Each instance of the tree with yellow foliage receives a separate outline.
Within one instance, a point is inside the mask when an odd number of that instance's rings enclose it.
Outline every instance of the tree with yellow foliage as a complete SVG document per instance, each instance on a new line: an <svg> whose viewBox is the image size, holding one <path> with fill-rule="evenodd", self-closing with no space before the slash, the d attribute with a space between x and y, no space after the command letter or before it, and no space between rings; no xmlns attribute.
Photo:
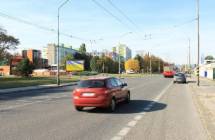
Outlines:
<svg viewBox="0 0 215 140"><path fill-rule="evenodd" d="M125 70L127 71L132 70L136 72L138 72L140 70L139 61L134 59L130 59L126 61L125 64Z"/></svg>

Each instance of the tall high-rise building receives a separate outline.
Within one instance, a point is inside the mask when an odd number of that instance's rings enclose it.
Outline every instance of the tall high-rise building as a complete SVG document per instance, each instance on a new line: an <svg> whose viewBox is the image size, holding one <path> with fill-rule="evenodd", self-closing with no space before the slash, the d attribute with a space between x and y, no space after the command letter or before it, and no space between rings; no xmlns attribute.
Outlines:
<svg viewBox="0 0 215 140"><path fill-rule="evenodd" d="M130 48L129 48L124 44L120 44L119 46L115 47L113 47L113 53L116 53L116 57L119 57L119 54L121 58L125 61L126 61L131 58L132 58L132 52ZM118 61L118 58L117 59Z"/></svg>

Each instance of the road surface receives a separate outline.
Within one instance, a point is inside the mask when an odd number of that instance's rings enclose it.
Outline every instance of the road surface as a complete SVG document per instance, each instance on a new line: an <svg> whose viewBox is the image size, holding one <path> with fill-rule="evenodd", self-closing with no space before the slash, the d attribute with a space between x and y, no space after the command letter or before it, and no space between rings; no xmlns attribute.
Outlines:
<svg viewBox="0 0 215 140"><path fill-rule="evenodd" d="M118 140L122 139L129 140L206 140L207 138L196 110L193 103L189 90L186 84L172 84L172 79L166 79L160 76L151 76L153 77L135 78L125 79L127 82L131 91L131 103L127 104L120 104L115 113L109 113L103 110L90 108L82 112L78 112L73 108L71 98L71 92L74 87L66 87L24 92L11 94L6 94L0 95L0 139L3 140Z"/></svg>

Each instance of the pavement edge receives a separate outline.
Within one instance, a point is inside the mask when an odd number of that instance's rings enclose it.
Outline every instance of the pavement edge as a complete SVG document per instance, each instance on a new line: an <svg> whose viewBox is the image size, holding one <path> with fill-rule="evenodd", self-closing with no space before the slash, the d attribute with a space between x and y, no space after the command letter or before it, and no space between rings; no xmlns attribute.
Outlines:
<svg viewBox="0 0 215 140"><path fill-rule="evenodd" d="M77 84L77 82L73 82L71 83L67 83L59 85L53 84L55 85L42 85L27 87L16 88L6 89L0 90L0 94L2 95L7 94L11 94L19 92L34 90L46 89L55 88L70 86L73 86Z"/></svg>
<svg viewBox="0 0 215 140"><path fill-rule="evenodd" d="M209 130L208 129L207 121L205 120L204 115L204 114L201 108L204 108L201 106L203 106L199 100L196 94L197 94L197 92L194 88L193 85L188 85L188 87L191 92L193 102L197 111L199 115L199 117L201 121L202 125L204 129L204 131L208 139L209 140L214 140L213 137L213 136Z"/></svg>

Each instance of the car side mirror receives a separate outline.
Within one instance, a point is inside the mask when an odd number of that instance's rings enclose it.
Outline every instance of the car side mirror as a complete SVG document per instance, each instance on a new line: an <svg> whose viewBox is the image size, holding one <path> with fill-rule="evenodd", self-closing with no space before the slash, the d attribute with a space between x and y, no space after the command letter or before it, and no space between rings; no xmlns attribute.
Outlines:
<svg viewBox="0 0 215 140"><path fill-rule="evenodd" d="M127 83L123 83L122 86L123 87L127 86Z"/></svg>

